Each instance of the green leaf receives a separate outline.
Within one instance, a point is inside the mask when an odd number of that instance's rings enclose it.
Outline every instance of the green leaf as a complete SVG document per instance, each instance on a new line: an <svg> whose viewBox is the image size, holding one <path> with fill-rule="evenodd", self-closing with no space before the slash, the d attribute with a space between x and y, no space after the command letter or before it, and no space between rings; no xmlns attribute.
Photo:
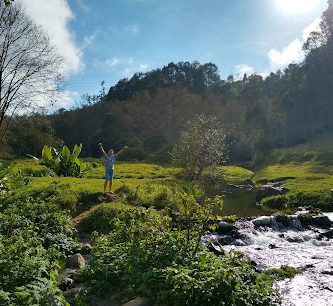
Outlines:
<svg viewBox="0 0 333 306"><path fill-rule="evenodd" d="M46 162L51 160L53 156L52 155L51 150L49 146L45 145L43 148L42 153L42 157L43 161L45 161Z"/></svg>
<svg viewBox="0 0 333 306"><path fill-rule="evenodd" d="M82 144L79 145L81 146L79 146L75 144L72 155L76 158L80 155L82 148Z"/></svg>
<svg viewBox="0 0 333 306"><path fill-rule="evenodd" d="M87 164L85 163L81 163L80 166L80 172L82 172L86 170L87 166Z"/></svg>
<svg viewBox="0 0 333 306"><path fill-rule="evenodd" d="M70 159L71 154L69 148L66 146L64 146L61 153L62 159L64 163L67 163Z"/></svg>

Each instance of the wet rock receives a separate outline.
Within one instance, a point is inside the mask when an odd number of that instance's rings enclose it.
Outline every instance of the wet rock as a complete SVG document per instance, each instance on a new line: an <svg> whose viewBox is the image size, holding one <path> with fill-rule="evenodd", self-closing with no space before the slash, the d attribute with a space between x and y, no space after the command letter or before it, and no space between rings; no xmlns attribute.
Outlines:
<svg viewBox="0 0 333 306"><path fill-rule="evenodd" d="M256 226L269 226L271 225L274 218L275 217L269 216L262 216L252 220L252 223Z"/></svg>
<svg viewBox="0 0 333 306"><path fill-rule="evenodd" d="M288 189L282 187L278 187L267 185L265 185L258 189L256 196L256 201L260 201L261 200L264 198L277 195L285 194L288 190Z"/></svg>
<svg viewBox="0 0 333 306"><path fill-rule="evenodd" d="M333 230L330 230L330 231L323 233L319 234L319 235L318 239L321 240L325 238L330 239L332 239L333 237Z"/></svg>
<svg viewBox="0 0 333 306"><path fill-rule="evenodd" d="M290 217L287 215L286 215L279 214L275 215L275 218L276 222L280 223L284 226L288 226L289 225Z"/></svg>
<svg viewBox="0 0 333 306"><path fill-rule="evenodd" d="M332 226L332 222L329 218L328 216L322 215L317 215L312 217L312 220L315 225L322 227L324 227L328 228Z"/></svg>
<svg viewBox="0 0 333 306"><path fill-rule="evenodd" d="M74 255L73 255L68 258L67 265L68 268L77 269L83 269L85 266L85 260L81 254L79 253Z"/></svg>
<svg viewBox="0 0 333 306"><path fill-rule="evenodd" d="M219 243L212 241L214 242L209 243L207 246L208 250L212 252L216 255L218 256L226 254L225 253L223 249Z"/></svg>
<svg viewBox="0 0 333 306"><path fill-rule="evenodd" d="M250 184L239 185L231 184L227 184L226 187L227 191L243 190L247 190L249 191L253 190L254 186L253 185L249 183Z"/></svg>
<svg viewBox="0 0 333 306"><path fill-rule="evenodd" d="M232 244L235 240L232 236L228 235L228 236L219 237L218 240L218 242L222 245L228 245Z"/></svg>
<svg viewBox="0 0 333 306"><path fill-rule="evenodd" d="M74 280L68 277L64 278L60 283L59 288L63 291L65 291L71 289L75 287L75 283Z"/></svg>
<svg viewBox="0 0 333 306"><path fill-rule="evenodd" d="M92 249L92 246L88 243L84 244L84 245L81 250L81 252L83 255L87 255L91 253Z"/></svg>
<svg viewBox="0 0 333 306"><path fill-rule="evenodd" d="M226 234L230 232L235 229L235 226L232 224L224 221L220 221L222 222L219 222L218 229L218 233L221 234Z"/></svg>
<svg viewBox="0 0 333 306"><path fill-rule="evenodd" d="M238 239L234 241L233 245L238 246L244 246L247 244L245 242L240 239Z"/></svg>
<svg viewBox="0 0 333 306"><path fill-rule="evenodd" d="M150 304L148 300L143 298L137 298L135 299L134 299L125 304L121 305L124 306L149 306Z"/></svg>

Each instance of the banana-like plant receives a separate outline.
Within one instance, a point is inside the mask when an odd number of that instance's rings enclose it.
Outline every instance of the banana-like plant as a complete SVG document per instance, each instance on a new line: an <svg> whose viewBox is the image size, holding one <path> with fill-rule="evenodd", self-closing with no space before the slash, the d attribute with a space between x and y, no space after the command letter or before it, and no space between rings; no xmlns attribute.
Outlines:
<svg viewBox="0 0 333 306"><path fill-rule="evenodd" d="M39 159L34 156L30 155L29 156L35 159L39 163L46 166L55 172L58 176L72 176L77 177L81 176L82 172L86 170L87 165L79 160L78 156L80 155L82 148L82 143L79 147L76 143L71 153L69 149L66 145L62 149L59 153L55 148L45 145L42 150L42 157Z"/></svg>

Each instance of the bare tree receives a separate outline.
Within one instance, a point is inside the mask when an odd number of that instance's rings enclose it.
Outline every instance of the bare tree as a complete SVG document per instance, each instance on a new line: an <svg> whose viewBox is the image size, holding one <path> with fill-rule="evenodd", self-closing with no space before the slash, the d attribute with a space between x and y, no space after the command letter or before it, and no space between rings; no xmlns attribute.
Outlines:
<svg viewBox="0 0 333 306"><path fill-rule="evenodd" d="M46 101L51 101L58 89L58 85L63 71L62 66L62 59L57 53L51 43L49 38L26 14L22 5L14 3L8 7L2 0L0 3L0 143L1 143L8 128L11 119L17 112L21 112L41 106Z"/></svg>

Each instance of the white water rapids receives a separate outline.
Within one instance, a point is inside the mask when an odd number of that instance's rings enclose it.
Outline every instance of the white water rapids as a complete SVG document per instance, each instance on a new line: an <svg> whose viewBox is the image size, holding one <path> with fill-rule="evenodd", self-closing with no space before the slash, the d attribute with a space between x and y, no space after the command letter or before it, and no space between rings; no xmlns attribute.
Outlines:
<svg viewBox="0 0 333 306"><path fill-rule="evenodd" d="M237 224L238 232L242 238L234 240L231 244L222 246L224 250L229 251L235 250L243 252L248 257L256 263L258 269L277 268L285 265L299 268L302 272L291 279L286 279L275 284L280 293L282 298L282 305L289 306L333 306L333 239L330 240L326 238L318 239L320 233L328 231L317 227L309 229L303 230L299 221L296 219L291 227L255 227L252 222L241 222ZM327 216L333 221L333 213L327 214ZM220 236L215 236L219 240Z"/></svg>

